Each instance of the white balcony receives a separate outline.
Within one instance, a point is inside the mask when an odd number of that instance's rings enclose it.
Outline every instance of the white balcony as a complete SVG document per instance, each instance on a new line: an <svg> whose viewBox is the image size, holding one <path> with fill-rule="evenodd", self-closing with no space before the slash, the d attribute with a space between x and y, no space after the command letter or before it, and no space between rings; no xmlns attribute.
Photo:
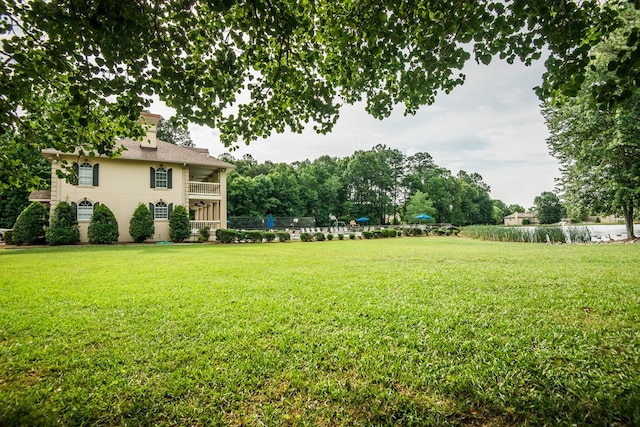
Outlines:
<svg viewBox="0 0 640 427"><path fill-rule="evenodd" d="M191 198L198 197L208 198L213 197L218 197L221 195L220 190L220 183L205 182L201 182L189 181L189 195Z"/></svg>

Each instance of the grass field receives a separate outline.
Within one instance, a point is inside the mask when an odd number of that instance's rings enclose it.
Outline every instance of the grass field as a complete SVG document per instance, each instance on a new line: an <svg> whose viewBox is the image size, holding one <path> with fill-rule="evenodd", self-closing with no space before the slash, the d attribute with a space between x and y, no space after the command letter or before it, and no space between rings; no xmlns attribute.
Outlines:
<svg viewBox="0 0 640 427"><path fill-rule="evenodd" d="M495 425L640 425L640 244L556 245L487 242L448 237L229 245L137 245L0 250L0 425Z"/></svg>

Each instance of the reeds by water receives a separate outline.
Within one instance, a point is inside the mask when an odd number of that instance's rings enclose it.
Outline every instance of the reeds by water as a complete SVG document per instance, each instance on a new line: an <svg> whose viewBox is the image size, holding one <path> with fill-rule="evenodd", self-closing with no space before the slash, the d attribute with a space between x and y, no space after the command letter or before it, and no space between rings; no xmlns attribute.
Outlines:
<svg viewBox="0 0 640 427"><path fill-rule="evenodd" d="M540 226L518 227L490 226L469 226L464 228L461 234L468 237L483 240L510 242L549 243L582 243L591 241L591 233L587 227Z"/></svg>

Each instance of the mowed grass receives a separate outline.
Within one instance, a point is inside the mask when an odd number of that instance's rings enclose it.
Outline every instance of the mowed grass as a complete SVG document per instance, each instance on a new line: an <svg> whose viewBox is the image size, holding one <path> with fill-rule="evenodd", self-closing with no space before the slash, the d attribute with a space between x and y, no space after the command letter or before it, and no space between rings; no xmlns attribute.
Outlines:
<svg viewBox="0 0 640 427"><path fill-rule="evenodd" d="M459 238L427 238L228 245L138 245L0 250L0 425L465 425L640 425L640 244L556 245L485 242Z"/></svg>

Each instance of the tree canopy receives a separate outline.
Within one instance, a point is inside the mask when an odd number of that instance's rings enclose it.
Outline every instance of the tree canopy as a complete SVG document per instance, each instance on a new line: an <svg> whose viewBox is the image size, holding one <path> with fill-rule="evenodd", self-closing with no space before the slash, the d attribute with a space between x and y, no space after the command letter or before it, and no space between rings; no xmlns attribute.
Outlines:
<svg viewBox="0 0 640 427"><path fill-rule="evenodd" d="M140 110L149 106L153 94L177 111L178 121L189 121L219 129L222 142L228 146L288 130L300 132L311 122L317 132L329 132L338 118L340 106L365 100L367 112L378 118L387 117L395 106L402 103L406 114L413 114L420 106L433 103L437 94L447 92L465 81L461 69L470 58L486 64L496 56L511 62L518 59L528 64L540 57L544 48L549 54L544 82L537 92L544 98L575 93L584 79L590 48L619 26L618 2L551 0L425 1L386 0L375 2L320 0L279 0L267 2L150 1L70 0L0 0L1 67L0 72L0 135L12 135L11 142L70 151L79 148L85 153L113 155L116 136L141 137L144 133L137 121ZM620 97L637 86L636 60L640 39L636 30L623 54L611 63L623 77L617 82L629 91L615 91ZM0 147L0 166L5 170L4 147ZM606 82L602 86L604 93L612 88Z"/></svg>
<svg viewBox="0 0 640 427"><path fill-rule="evenodd" d="M591 52L592 60L583 85L574 97L564 99L558 103L546 103L542 108L550 133L547 141L553 155L560 160L562 172L560 185L569 208L575 212L586 208L594 214L615 214L624 215L628 237L634 237L633 222L635 209L640 209L640 122L640 93L636 92L620 97L614 105L604 108L598 103L592 88L605 84L615 88L624 84L625 77L616 72L611 64L620 58L630 36L637 33L637 26L640 21L640 14L637 10L629 8L624 12L625 25L595 47Z"/></svg>
<svg viewBox="0 0 640 427"><path fill-rule="evenodd" d="M418 213L425 213L433 217L436 222L453 223L457 225L502 223L502 216L494 220L493 209L495 202L504 207L504 202L492 201L489 196L490 189L479 174L461 171L454 177L448 169L437 166L428 153L418 153L408 157L396 150L382 145L377 145L368 150L359 150L345 158L321 157L312 161L297 162L290 165L270 162L259 163L249 155L237 160L228 154L220 157L236 166L227 176L228 217L266 217L269 213L279 216L315 217L317 225L326 226L331 224L329 218L332 213L341 221L348 222L359 217L370 217L370 224L386 224L398 219L411 222Z"/></svg>

